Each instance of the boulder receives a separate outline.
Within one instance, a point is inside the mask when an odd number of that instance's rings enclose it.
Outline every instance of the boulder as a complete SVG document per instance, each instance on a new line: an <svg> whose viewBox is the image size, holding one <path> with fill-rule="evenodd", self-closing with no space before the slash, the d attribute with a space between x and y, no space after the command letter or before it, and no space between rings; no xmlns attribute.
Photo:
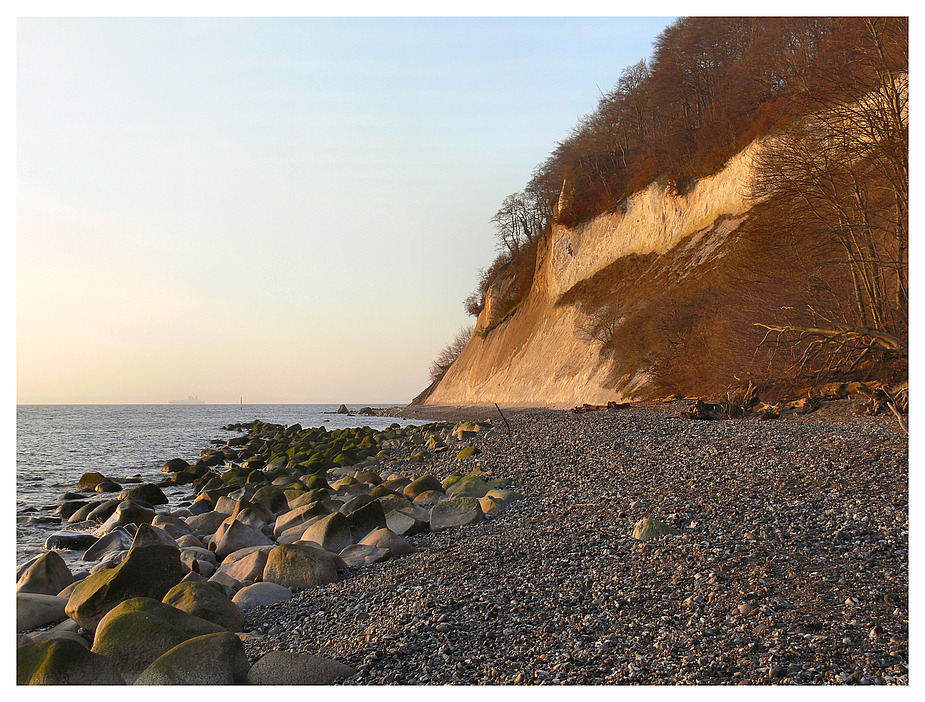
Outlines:
<svg viewBox="0 0 925 702"><path fill-rule="evenodd" d="M55 549L81 551L90 547L97 541L97 537L90 533L77 531L61 531L50 535L46 540L43 546L44 549L49 550Z"/></svg>
<svg viewBox="0 0 925 702"><path fill-rule="evenodd" d="M216 588L206 583L192 582L182 582L173 587L165 596L162 602L188 613L214 623L231 632L242 631L244 624L244 615L241 609Z"/></svg>
<svg viewBox="0 0 925 702"><path fill-rule="evenodd" d="M120 502L113 513L100 527L99 533L104 534L108 533L116 528L131 524L139 525L144 524L149 524L153 521L155 514L154 508L147 507L131 499L127 499Z"/></svg>
<svg viewBox="0 0 925 702"><path fill-rule="evenodd" d="M267 562L269 551L276 546L259 547L243 549L238 552L230 554L211 576L209 580L235 590L239 589L246 583L253 583L261 578Z"/></svg>
<svg viewBox="0 0 925 702"><path fill-rule="evenodd" d="M393 510L386 513L386 527L391 531L401 536L412 536L422 531L428 527L428 522L417 518L405 512Z"/></svg>
<svg viewBox="0 0 925 702"><path fill-rule="evenodd" d="M70 499L61 502L55 511L55 514L63 519L68 519L75 513L82 508L92 503L90 501L83 499Z"/></svg>
<svg viewBox="0 0 925 702"><path fill-rule="evenodd" d="M193 546L188 546L180 548L180 555L181 563L185 566L192 572L198 573L206 577L212 575L218 567L218 563L214 553L206 548Z"/></svg>
<svg viewBox="0 0 925 702"><path fill-rule="evenodd" d="M163 514L156 514L151 523L152 526L160 528L174 539L177 539L185 535L193 534L194 529L185 521L181 517Z"/></svg>
<svg viewBox="0 0 925 702"><path fill-rule="evenodd" d="M332 685L339 679L352 677L358 671L345 664L319 656L285 651L270 651L257 660L248 672L246 681L248 685Z"/></svg>
<svg viewBox="0 0 925 702"><path fill-rule="evenodd" d="M77 486L76 490L94 490L97 485L110 479L98 472L89 472L83 474L79 480Z"/></svg>
<svg viewBox="0 0 925 702"><path fill-rule="evenodd" d="M67 598L52 595L37 593L17 592L16 597L16 609L17 631L28 631L63 619L67 616L66 612Z"/></svg>
<svg viewBox="0 0 925 702"><path fill-rule="evenodd" d="M292 598L292 589L275 583L265 581L242 587L231 600L243 610L255 607L281 602Z"/></svg>
<svg viewBox="0 0 925 702"><path fill-rule="evenodd" d="M677 533L673 527L660 521L648 518L643 518L635 524L632 534L633 538L643 541Z"/></svg>
<svg viewBox="0 0 925 702"><path fill-rule="evenodd" d="M387 523L381 503L377 500L373 499L372 501L365 504L354 511L347 517L347 520L351 535L351 540L355 543L360 542L366 535L375 530L381 528L386 527ZM305 537L303 532L303 541Z"/></svg>
<svg viewBox="0 0 925 702"><path fill-rule="evenodd" d="M221 562L228 555L245 547L273 545L273 541L260 530L229 517L223 521L214 536L214 541L216 558Z"/></svg>
<svg viewBox="0 0 925 702"><path fill-rule="evenodd" d="M283 490L278 487L271 485L266 485L259 488L253 495L252 502L256 503L272 515L278 515L288 510L288 501Z"/></svg>
<svg viewBox="0 0 925 702"><path fill-rule="evenodd" d="M114 493L122 490L122 485L114 481L107 479L96 484L93 489L96 493Z"/></svg>
<svg viewBox="0 0 925 702"><path fill-rule="evenodd" d="M360 543L364 545L374 546L387 549L392 556L399 556L411 553L415 550L408 541L388 528L380 528L369 533Z"/></svg>
<svg viewBox="0 0 925 702"><path fill-rule="evenodd" d="M141 524L136 531L130 549L152 546L165 545L174 548L179 548L175 540L163 530L150 524Z"/></svg>
<svg viewBox="0 0 925 702"><path fill-rule="evenodd" d="M58 553L52 551L39 555L17 580L16 591L52 595L56 595L75 580L73 575L65 562Z"/></svg>
<svg viewBox="0 0 925 702"><path fill-rule="evenodd" d="M190 464L182 458L175 458L167 461L162 468L162 472L176 472L183 471L189 468Z"/></svg>
<svg viewBox="0 0 925 702"><path fill-rule="evenodd" d="M262 580L285 586L293 590L297 590L335 582L337 578L338 560L333 554L304 542L289 544L281 544L270 551Z"/></svg>
<svg viewBox="0 0 925 702"><path fill-rule="evenodd" d="M413 503L416 506L429 511L433 506L446 497L446 496L442 491L434 490L428 490L419 494L414 498Z"/></svg>
<svg viewBox="0 0 925 702"><path fill-rule="evenodd" d="M317 500L308 504L296 507L285 513L277 517L274 527L274 534L278 537L284 532L294 527L311 520L315 517L325 516L331 513L329 509L324 504Z"/></svg>
<svg viewBox="0 0 925 702"><path fill-rule="evenodd" d="M352 544L341 551L339 555L348 568L356 568L373 563L381 562L390 558L391 552L387 549L370 545Z"/></svg>
<svg viewBox="0 0 925 702"><path fill-rule="evenodd" d="M224 632L195 637L178 644L153 661L135 680L135 685L224 685L241 684L245 682L250 665L241 640L232 633Z"/></svg>
<svg viewBox="0 0 925 702"><path fill-rule="evenodd" d="M230 512L211 511L205 513L189 517L184 520L194 531L209 534L214 534L225 520L230 516Z"/></svg>
<svg viewBox="0 0 925 702"><path fill-rule="evenodd" d="M93 502L94 508L88 511L85 515L81 517L81 510L72 515L72 519L76 519L81 518L101 524L107 521L112 515L121 502L119 499L112 499L101 502Z"/></svg>
<svg viewBox="0 0 925 702"><path fill-rule="evenodd" d="M121 500L129 499L142 502L152 506L168 504L169 500L164 494L160 487L154 484L143 483L126 491L119 496Z"/></svg>
<svg viewBox="0 0 925 702"><path fill-rule="evenodd" d="M474 497L476 498L485 496L490 490L494 489L498 486L489 482L478 476L471 475L462 477L446 489L446 494L451 497Z"/></svg>
<svg viewBox="0 0 925 702"><path fill-rule="evenodd" d="M102 618L96 630L92 652L111 658L127 683L132 684L141 672L160 656L175 646L193 637L214 633L226 633L222 627L151 598L140 597L127 600L115 607Z"/></svg>
<svg viewBox="0 0 925 702"><path fill-rule="evenodd" d="M133 536L123 528L118 528L99 538L82 556L82 560L87 561L101 561L112 554L121 551L129 550L133 540Z"/></svg>
<svg viewBox="0 0 925 702"><path fill-rule="evenodd" d="M73 640L59 638L46 641L26 644L17 648L17 685L124 685L125 682L110 659L93 653L84 645Z"/></svg>
<svg viewBox="0 0 925 702"><path fill-rule="evenodd" d="M484 516L477 498L471 497L453 497L439 503L432 508L430 515L430 528L432 532L455 527L468 525L483 520Z"/></svg>
<svg viewBox="0 0 925 702"><path fill-rule="evenodd" d="M338 553L353 542L351 527L346 517L339 512L335 512L319 519L313 523L303 532L300 541L307 542L314 542L322 548L333 553Z"/></svg>
<svg viewBox="0 0 925 702"><path fill-rule="evenodd" d="M403 488L403 493L409 500L413 500L419 495L424 492L431 491L436 491L443 492L442 486L439 480L432 475L424 475L414 480Z"/></svg>
<svg viewBox="0 0 925 702"><path fill-rule="evenodd" d="M186 572L180 561L178 549L167 546L150 546L148 547L131 549L123 561L115 567L92 574L77 584L71 592L66 608L66 614L90 631L95 631L100 620L112 609L120 603L131 598L148 597L160 601L168 591L182 579Z"/></svg>
<svg viewBox="0 0 925 702"><path fill-rule="evenodd" d="M468 458L478 454L481 452L479 448L474 446L469 446L459 451L457 455L457 460L464 460Z"/></svg>
<svg viewBox="0 0 925 702"><path fill-rule="evenodd" d="M340 407L336 410L336 414L345 414L343 415L349 414L349 409L343 404L339 406Z"/></svg>

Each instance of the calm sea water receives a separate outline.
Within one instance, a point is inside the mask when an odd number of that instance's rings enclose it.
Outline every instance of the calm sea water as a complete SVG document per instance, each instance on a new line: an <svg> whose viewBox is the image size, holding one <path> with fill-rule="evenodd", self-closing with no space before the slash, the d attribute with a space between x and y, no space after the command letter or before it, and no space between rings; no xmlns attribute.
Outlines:
<svg viewBox="0 0 925 702"><path fill-rule="evenodd" d="M239 433L221 429L225 425L257 419L285 425L298 423L305 427L324 426L329 429L362 426L383 429L396 422L403 425L425 423L418 420L333 414L339 405L223 405L21 405L17 407L17 459L16 482L17 518L17 566L42 552L41 546L50 534L71 528L66 522L61 525L24 523L24 518L30 516L52 516L52 509L32 513L29 509L56 506L65 491L73 490L83 472L97 471L117 481L137 476L150 483L164 478L161 468L168 459L179 457L193 463L212 439L227 439ZM189 487L165 491L172 503L189 495ZM61 552L70 565L80 556ZM362 405L350 406L351 411Z"/></svg>

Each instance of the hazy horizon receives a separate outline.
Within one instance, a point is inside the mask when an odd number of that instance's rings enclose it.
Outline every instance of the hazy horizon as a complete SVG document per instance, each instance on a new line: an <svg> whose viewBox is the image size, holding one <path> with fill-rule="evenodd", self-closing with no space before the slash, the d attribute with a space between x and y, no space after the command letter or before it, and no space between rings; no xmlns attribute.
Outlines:
<svg viewBox="0 0 925 702"><path fill-rule="evenodd" d="M535 169L631 64L651 56L653 40L674 18L604 17L308 18L294 17L30 17L17 19L16 404L160 404L194 394L209 404L300 404L406 404L429 384L428 365L470 319L461 306L497 253L491 219L506 196L523 188Z"/></svg>

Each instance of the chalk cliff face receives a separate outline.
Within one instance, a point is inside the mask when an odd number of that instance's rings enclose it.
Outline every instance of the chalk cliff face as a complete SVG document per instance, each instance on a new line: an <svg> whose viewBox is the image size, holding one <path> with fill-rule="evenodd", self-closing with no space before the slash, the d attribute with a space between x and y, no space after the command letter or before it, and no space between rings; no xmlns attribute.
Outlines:
<svg viewBox="0 0 925 702"><path fill-rule="evenodd" d="M602 354L602 333L615 334L642 302L631 294L634 279L669 296L671 287L694 278L725 255L726 240L746 217L751 204L747 197L752 159L760 146L757 142L733 158L719 174L698 181L684 194L675 194L669 187L655 183L628 199L622 212L602 215L576 228L555 226L539 247L533 283L527 298L498 324L496 317L512 281L502 276L490 289L472 339L424 402L434 406L496 403L517 406L569 407L584 403L603 404L611 400L642 399L656 394L648 362L617 372L620 349ZM638 262L633 279L621 281L624 292L609 297L612 316L603 333L599 308L581 303L578 292L616 266Z"/></svg>

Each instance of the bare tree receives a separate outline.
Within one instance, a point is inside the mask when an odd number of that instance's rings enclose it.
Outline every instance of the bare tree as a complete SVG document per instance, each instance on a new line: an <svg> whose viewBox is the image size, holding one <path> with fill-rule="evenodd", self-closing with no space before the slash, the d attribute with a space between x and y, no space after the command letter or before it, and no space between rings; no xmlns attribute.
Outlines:
<svg viewBox="0 0 925 702"><path fill-rule="evenodd" d="M444 376L463 350L471 338L474 330L474 325L469 325L460 329L452 341L443 348L435 360L431 363L430 372L430 377L432 382L439 381Z"/></svg>

